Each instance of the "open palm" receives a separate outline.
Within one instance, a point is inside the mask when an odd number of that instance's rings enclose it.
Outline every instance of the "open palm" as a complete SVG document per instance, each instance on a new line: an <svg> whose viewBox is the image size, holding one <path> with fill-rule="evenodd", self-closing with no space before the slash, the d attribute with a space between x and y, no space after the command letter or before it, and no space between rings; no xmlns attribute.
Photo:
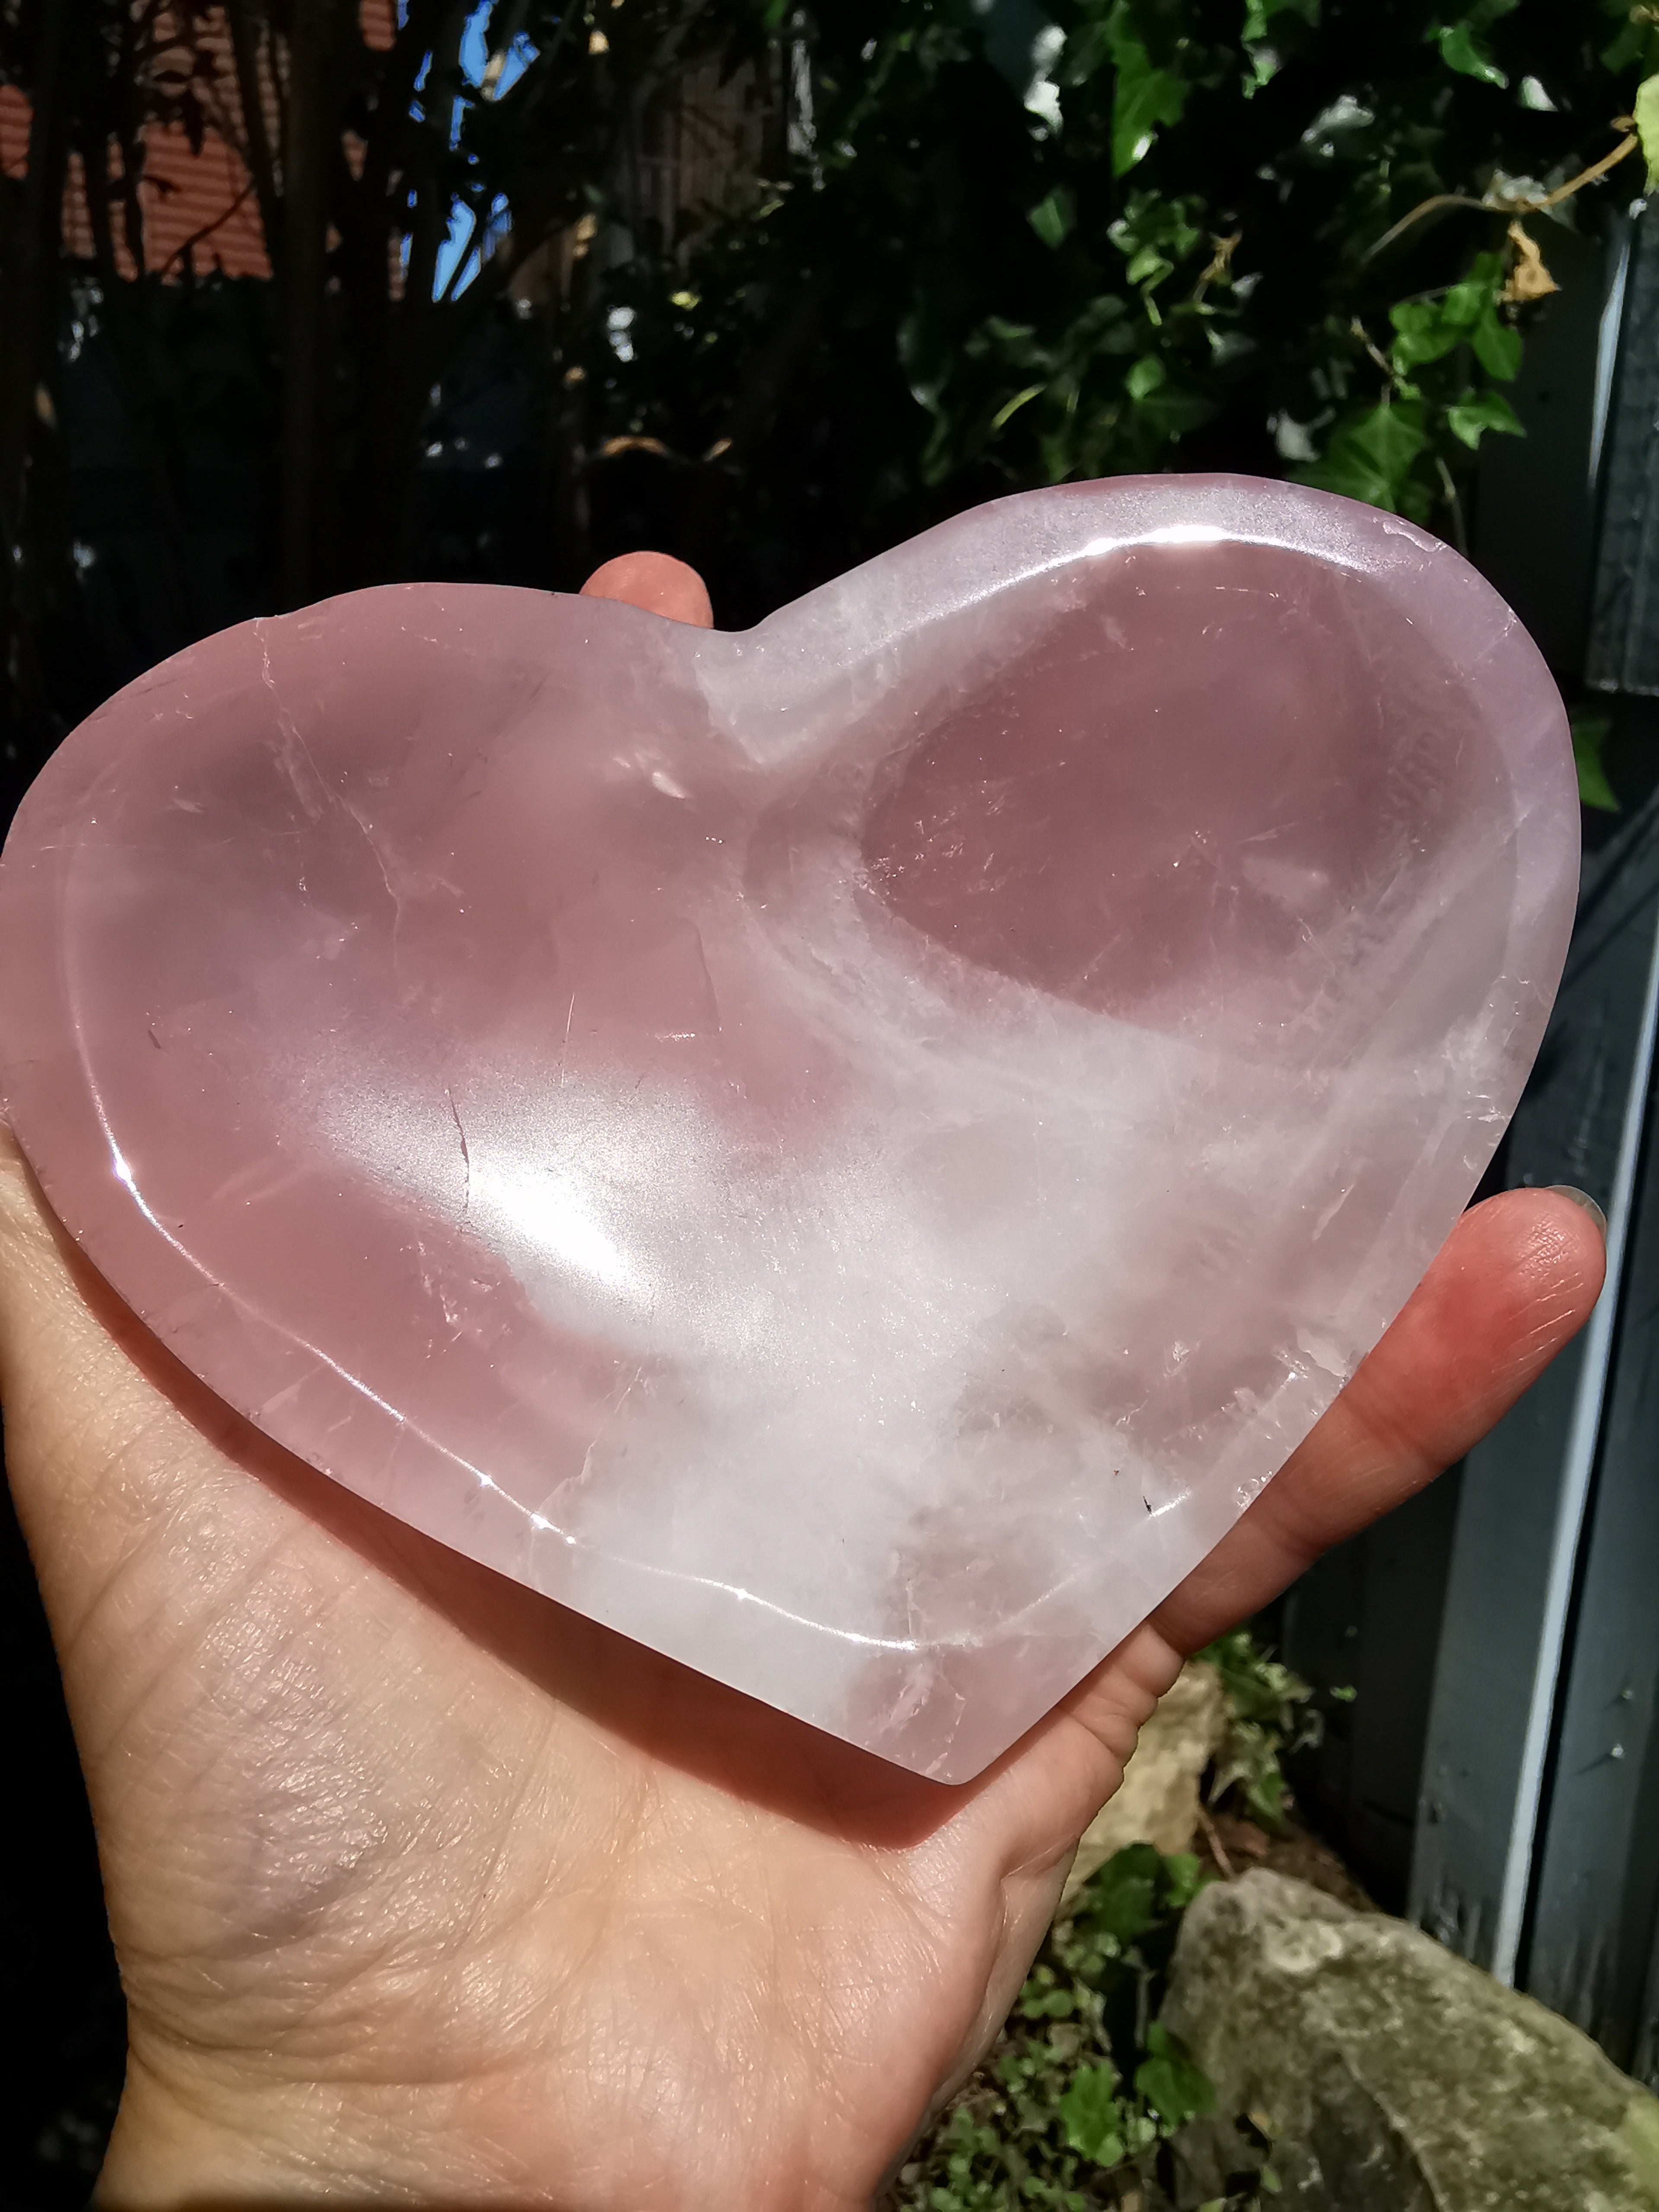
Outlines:
<svg viewBox="0 0 1659 2212"><path fill-rule="evenodd" d="M1510 1193L1466 1215L1413 1300L1332 1411L1213 1557L1070 1698L973 1786L947 1790L838 1744L501 1579L379 1513L271 1446L180 1370L64 1243L19 1159L0 1160L0 1368L13 1488L46 1593L90 1789L131 2021L129 2081L99 2199L106 2207L293 2203L313 2195L442 2206L557 2206L573 2212L804 2212L866 2204L921 2121L994 2035L1048 1922L1078 1834L1116 1784L1138 1727L1188 1651L1261 1603L1324 1548L1407 1496L1482 1432L1585 1318L1601 1281L1601 1240L1587 1212L1559 1193ZM599 587L690 620L708 617L687 572L644 561L599 580Z"/></svg>

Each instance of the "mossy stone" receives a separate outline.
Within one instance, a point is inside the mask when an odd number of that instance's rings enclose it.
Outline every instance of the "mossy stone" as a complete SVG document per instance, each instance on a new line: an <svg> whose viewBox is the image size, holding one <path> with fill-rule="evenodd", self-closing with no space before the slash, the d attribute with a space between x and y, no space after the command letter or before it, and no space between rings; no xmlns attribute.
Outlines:
<svg viewBox="0 0 1659 2212"><path fill-rule="evenodd" d="M1577 2028L1396 1919L1354 1910L1303 1884L1261 1870L1207 1889L1188 1911L1163 2016L1216 2082L1218 2113L1250 2114L1253 2128L1218 2119L1194 2124L1178 2142L1183 2208L1221 2196L1230 2179L1271 2161L1287 2212L1659 2212L1659 2100L1623 2075Z"/></svg>

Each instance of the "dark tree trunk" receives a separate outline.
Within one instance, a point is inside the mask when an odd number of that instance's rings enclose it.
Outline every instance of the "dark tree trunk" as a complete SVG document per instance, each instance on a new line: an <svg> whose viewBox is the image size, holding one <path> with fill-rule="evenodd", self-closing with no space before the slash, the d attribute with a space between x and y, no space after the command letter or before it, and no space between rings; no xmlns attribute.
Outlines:
<svg viewBox="0 0 1659 2212"><path fill-rule="evenodd" d="M6 283L9 310L0 337L0 528L14 545L22 527L29 459L40 424L39 394L50 390L64 198L70 140L68 82L74 44L83 30L81 0L40 0L40 21L22 212Z"/></svg>
<svg viewBox="0 0 1659 2212"><path fill-rule="evenodd" d="M268 49L269 27L258 0L225 0L225 10L231 41L246 157L258 204L267 258L274 276L280 283L283 266L282 204L278 194L275 156L265 115L261 57Z"/></svg>
<svg viewBox="0 0 1659 2212"><path fill-rule="evenodd" d="M283 362L281 505L283 602L289 607L303 605L313 595L316 561L316 517L319 442L324 422L326 180L331 141L326 63L335 0L293 0L290 15L283 175L283 270L282 283Z"/></svg>
<svg viewBox="0 0 1659 2212"><path fill-rule="evenodd" d="M53 388L62 217L70 137L69 84L75 41L82 31L82 0L41 0L27 168L20 218L6 240L3 284L6 313L0 319L0 747L7 783L20 788L62 730L54 714L40 653L42 580L30 509L37 506L42 440L55 432Z"/></svg>

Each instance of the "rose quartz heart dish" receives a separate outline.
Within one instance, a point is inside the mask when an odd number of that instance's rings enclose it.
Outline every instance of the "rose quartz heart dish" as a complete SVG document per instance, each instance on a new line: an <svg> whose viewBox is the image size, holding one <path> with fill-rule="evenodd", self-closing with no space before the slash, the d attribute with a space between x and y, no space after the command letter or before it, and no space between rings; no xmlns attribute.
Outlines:
<svg viewBox="0 0 1659 2212"><path fill-rule="evenodd" d="M312 1465L444 1544L808 1723L940 1780L970 1778L1029 1728L1212 1548L1295 1448L1402 1304L1488 1164L1541 1037L1575 905L1579 828L1565 718L1539 653L1467 563L1407 522L1312 490L1224 477L1153 477L1032 492L952 520L740 634L702 633L617 604L476 586L377 588L210 638L127 688L65 741L24 801L0 866L0 1082L7 1113L61 1221L155 1334L229 1404Z"/></svg>

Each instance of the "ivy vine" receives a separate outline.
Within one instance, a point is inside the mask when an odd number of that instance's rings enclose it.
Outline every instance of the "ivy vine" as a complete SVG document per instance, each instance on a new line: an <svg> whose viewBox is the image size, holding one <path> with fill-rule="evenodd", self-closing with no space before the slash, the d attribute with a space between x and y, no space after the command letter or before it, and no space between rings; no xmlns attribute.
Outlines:
<svg viewBox="0 0 1659 2212"><path fill-rule="evenodd" d="M690 552L714 567L741 614L827 575L936 518L1001 490L1174 465L1286 474L1400 513L1462 544L1473 462L1484 439L1521 433L1512 395L1530 318L1555 287L1549 264L1562 233L1637 195L1659 109L1659 6L1600 0L843 0L816 19L777 0L770 14L811 62L811 130L793 134L759 200L617 272L613 291L633 312L634 366L594 362L596 395L622 434L654 436L697 477Z"/></svg>

